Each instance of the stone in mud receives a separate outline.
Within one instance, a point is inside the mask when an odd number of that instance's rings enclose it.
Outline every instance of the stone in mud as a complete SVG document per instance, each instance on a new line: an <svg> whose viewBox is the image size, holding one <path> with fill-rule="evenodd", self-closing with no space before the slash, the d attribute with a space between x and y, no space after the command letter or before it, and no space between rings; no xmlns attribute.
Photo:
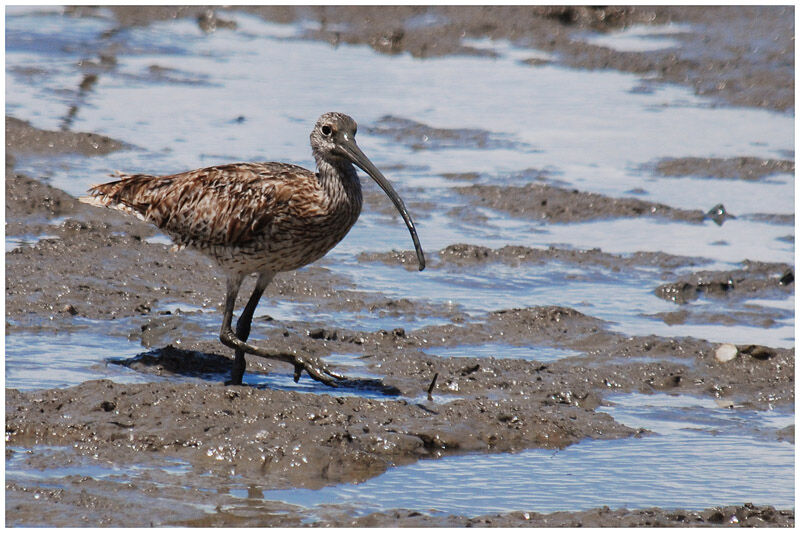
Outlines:
<svg viewBox="0 0 800 533"><path fill-rule="evenodd" d="M729 219L733 219L737 218L732 214L728 213L723 204L720 203L711 208L706 214L706 217L710 219L719 226L722 226L725 221Z"/></svg>
<svg viewBox="0 0 800 533"><path fill-rule="evenodd" d="M721 345L716 349L715 353L715 357L717 361L724 363L732 360L736 357L738 353L738 349L734 344L726 343Z"/></svg>

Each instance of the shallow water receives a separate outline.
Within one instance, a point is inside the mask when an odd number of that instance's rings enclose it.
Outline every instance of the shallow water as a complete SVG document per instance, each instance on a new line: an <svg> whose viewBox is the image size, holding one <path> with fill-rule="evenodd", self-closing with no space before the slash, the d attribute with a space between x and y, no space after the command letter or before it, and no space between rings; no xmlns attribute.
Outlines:
<svg viewBox="0 0 800 533"><path fill-rule="evenodd" d="M59 129L68 119L68 108L78 106L69 128L106 134L136 147L101 157L18 157L17 171L48 178L51 184L77 196L114 170L165 173L231 161L278 160L312 166L307 134L319 113L335 109L354 115L360 124L359 144L393 182L413 212L423 246L429 254L459 241L496 248L509 244L539 247L554 245L624 254L650 250L708 259L704 269L734 269L742 259L794 263L793 227L754 220L744 214L794 214L794 179L783 173L755 182L690 177L670 178L655 176L649 164L663 157L783 157L794 150L794 116L764 110L718 106L683 87L659 84L641 92L641 77L609 70L583 71L550 64L531 66L520 61L548 55L483 38L464 43L496 52L497 57L448 57L420 60L407 55L383 56L366 47L299 40L304 25L277 25L244 14L226 13L239 29L204 35L192 19L162 22L101 36L116 26L110 16L63 18L50 8L8 8L6 16L6 113L45 129ZM257 496L311 507L333 502L352 506L354 514L399 507L474 515L505 510L571 510L602 506L695 508L746 501L793 507L794 444L775 440L772 430L793 423L793 412L757 413L722 409L696 398L629 395L615 398L604 410L627 425L647 427L658 434L618 441L586 441L558 452L533 450L510 454L456 456L400 467L359 485L342 485L321 490L255 491ZM431 268L422 273L395 266L355 260L360 251L381 252L412 247L400 218L371 210L369 205L350 234L325 260L327 269L352 281L359 291L452 306L475 318L497 309L558 304L609 321L612 329L630 335L692 336L718 342L794 347L794 317L778 320L774 328L711 324L668 325L646 315L680 309L656 297L652 289L665 282L657 271L640 268L620 271L563 264L508 266L497 264L461 269ZM450 214L470 201L456 190L471 183L521 185L535 180L524 169L544 169L559 185L619 197L631 195L681 208L707 210L721 201L737 217L719 226L643 218L560 224L517 218L490 209L467 207L477 222ZM14 333L6 336L6 387L64 387L99 378L133 382L161 379L106 362L144 352L143 346L88 323L70 334ZM310 320L345 329L412 329L441 322L437 316L400 317L320 310L316 305L264 298L256 314L281 321ZM370 132L386 114L441 128L486 130L494 144L439 146L434 139L397 140ZM493 344L431 351L440 357L501 356L548 361L576 354L554 349ZM594 44L625 49L675 45L674 27L665 32L635 28L603 37L587 36ZM104 47L116 48L117 68L97 71L98 79L87 95L78 90L84 74L76 65ZM261 376L247 373L247 384L328 393L317 383L292 384L288 374ZM220 316L214 308L185 317L209 328L209 338L215 338ZM783 311L794 308L792 297L744 302ZM742 302L697 300L688 307L713 306L719 313L734 311ZM6 459L9 478L26 477L24 462ZM6 251L44 237L29 235L6 239ZM236 499L253 493L233 481L228 489ZM442 174L479 173L475 180L454 180ZM163 309L199 310L166 302ZM136 477L135 467L120 467L125 476ZM383 395L363 389L354 394L376 397ZM165 245L163 235L147 241ZM342 353L338 362L354 362ZM88 469L84 475L108 475Z"/></svg>
<svg viewBox="0 0 800 533"><path fill-rule="evenodd" d="M791 443L775 441L769 432L793 423L793 413L784 411L760 413L718 407L710 400L684 396L628 394L610 397L610 406L601 409L630 427L643 427L657 433L639 438L605 441L588 440L556 452L549 450L528 450L513 454L473 454L420 462L413 465L395 468L382 475L357 485L342 485L316 490L264 491L264 497L313 508L322 513L326 504L345 504L358 514L395 508L472 516L489 513L522 510L542 512L583 510L606 505L612 508L644 508L654 506L665 508L702 509L711 506L747 502L793 507L794 498L794 447Z"/></svg>
<svg viewBox="0 0 800 533"><path fill-rule="evenodd" d="M141 345L116 336L101 335L89 329L60 334L16 332L5 337L5 381L6 387L25 390L74 386L91 379L110 379L120 382L128 383L152 381L139 373L118 365L108 364L109 359L131 357L143 351Z"/></svg>
<svg viewBox="0 0 800 533"><path fill-rule="evenodd" d="M586 35L586 41L591 44L625 52L643 52L667 49L676 47L680 43L671 36L692 30L689 24L679 24L672 23L663 25L642 25L636 24L621 30L612 31L605 34Z"/></svg>

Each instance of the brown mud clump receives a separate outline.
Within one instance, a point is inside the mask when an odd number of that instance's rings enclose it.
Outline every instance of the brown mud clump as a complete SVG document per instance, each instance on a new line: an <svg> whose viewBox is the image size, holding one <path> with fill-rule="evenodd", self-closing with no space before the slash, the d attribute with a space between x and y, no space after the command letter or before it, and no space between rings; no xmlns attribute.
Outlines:
<svg viewBox="0 0 800 533"><path fill-rule="evenodd" d="M746 260L742 264L742 268L730 271L704 271L696 272L683 279L658 286L654 292L661 298L682 304L695 300L700 297L719 298L723 297L741 299L757 297L765 297L784 296L794 291L794 270L789 264L767 263Z"/></svg>
<svg viewBox="0 0 800 533"><path fill-rule="evenodd" d="M559 449L588 437L607 439L632 435L634 431L613 421L612 417L576 405L550 404L525 398L456 400L442 404L402 400L384 401L354 397L347 398L245 387L228 388L208 385L151 383L140 385L124 385L105 381L88 381L76 387L28 393L7 390L6 436L15 447L42 444L68 446L107 460L135 462L142 451L185 459L193 464L221 472L234 468L238 474L277 488L296 486L318 487L334 483L363 481L393 466L424 458L474 451L517 451L532 446Z"/></svg>
<svg viewBox="0 0 800 533"><path fill-rule="evenodd" d="M103 155L129 147L123 143L99 134L64 131L55 131L43 130L33 127L28 122L6 116L6 150L18 154L27 154L50 155L66 153L78 153L86 156L97 155Z"/></svg>
<svg viewBox="0 0 800 533"><path fill-rule="evenodd" d="M561 223L606 219L650 216L696 223L701 223L705 218L705 214L699 210L687 210L633 198L613 198L595 193L585 192L574 189L565 189L544 184L530 184L520 187L514 186L476 185L457 189L460 193L472 197L474 204L502 211L518 217L532 218Z"/></svg>
<svg viewBox="0 0 800 533"><path fill-rule="evenodd" d="M724 179L739 179L749 181L756 181L780 173L794 174L795 168L794 161L779 159L763 159L748 157L728 158L730 159L684 157L686 158L669 158L660 160L655 166L655 171L659 174L670 177L695 176Z"/></svg>
<svg viewBox="0 0 800 533"><path fill-rule="evenodd" d="M730 506L706 509L701 511L664 510L657 508L638 510L617 509L613 510L607 507L572 513L558 512L547 514L532 512L519 512L504 514L485 515L472 518L453 516L430 515L408 511L398 511L394 513L376 513L355 519L332 515L324 524L339 527L377 527L388 522L404 527L546 527L594 528L607 527L610 522L617 527L709 527L728 526L751 527L794 527L794 512L790 510L777 510L773 507L746 504L739 506Z"/></svg>

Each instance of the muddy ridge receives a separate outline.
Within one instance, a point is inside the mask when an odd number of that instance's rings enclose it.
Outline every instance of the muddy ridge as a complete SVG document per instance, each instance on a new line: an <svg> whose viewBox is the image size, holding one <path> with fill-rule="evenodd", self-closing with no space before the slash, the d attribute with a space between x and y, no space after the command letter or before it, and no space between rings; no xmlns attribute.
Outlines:
<svg viewBox="0 0 800 533"><path fill-rule="evenodd" d="M618 527L723 527L727 526L752 527L794 527L794 512L790 510L777 510L772 507L746 504L741 506L729 506L696 511L670 511L657 508L640 510L615 509L603 508L573 513L559 512L547 514L532 512L487 515L467 519L455 516L437 516L402 510L391 513L376 513L355 519L335 516L323 521L323 525L333 525L337 527L378 527L387 522L398 523L406 527L545 527L598 528L613 523Z"/></svg>
<svg viewBox="0 0 800 533"><path fill-rule="evenodd" d="M496 209L515 216L549 221L558 223L579 222L593 220L650 216L701 224L707 216L701 210L687 210L633 198L612 198L601 194L561 188L545 184L532 183L524 186L503 186L475 184L467 187L458 188L458 192L470 197L474 205Z"/></svg>
<svg viewBox="0 0 800 533"><path fill-rule="evenodd" d="M513 451L529 447L560 448L587 438L618 438L636 433L603 414L576 406L542 404L525 399L454 401L444 404L416 404L405 400L383 401L352 397L347 398L250 388L167 384L121 385L108 381L89 381L77 387L28 393L7 390L6 435L14 445L46 444L79 447L82 452L110 460L136 462L139 452L158 452L185 459L203 468L231 470L277 488L300 486L314 488L329 484L363 481L386 470L424 457L472 451Z"/></svg>
<svg viewBox="0 0 800 533"><path fill-rule="evenodd" d="M580 265L604 267L613 270L641 267L658 267L667 272L680 268L703 265L710 262L706 259L671 255L661 252L637 252L627 255L606 253L599 249L575 249L552 246L545 248L534 248L517 245L509 245L494 249L484 246L460 243L450 245L434 254L430 254L434 259L429 262L428 269L449 268L464 268L495 263L501 263L513 266L528 264L544 264L555 261ZM410 250L401 251L395 250L390 252L361 252L358 257L360 261L377 261L391 265L403 265L408 271L416 268L416 257L414 252Z"/></svg>
<svg viewBox="0 0 800 533"><path fill-rule="evenodd" d="M795 164L793 160L773 159L762 159L750 157L743 157L723 159L719 158L707 158L685 157L683 158L670 158L664 159L655 164L655 171L659 174L672 177L687 176L701 176L724 179L738 179L750 181L756 181L775 174L784 173L795 174Z"/></svg>
<svg viewBox="0 0 800 533"><path fill-rule="evenodd" d="M85 156L102 155L131 147L124 143L99 134L64 131L57 132L39 129L33 126L28 122L6 116L6 150L18 154L52 155L66 153L77 153Z"/></svg>
<svg viewBox="0 0 800 533"><path fill-rule="evenodd" d="M701 271L693 273L686 278L658 286L655 290L656 295L664 299L683 304L704 297L716 298L725 297L734 297L740 299L784 295L794 292L794 268L787 264L767 263L745 260L741 269L730 271Z"/></svg>
<svg viewBox="0 0 800 533"><path fill-rule="evenodd" d="M408 119L388 115L380 118L374 126L369 126L366 130L369 134L388 137L395 142L405 144L414 150L437 150L449 148L470 149L510 149L528 151L532 148L527 145L482 129L456 129L436 128Z"/></svg>

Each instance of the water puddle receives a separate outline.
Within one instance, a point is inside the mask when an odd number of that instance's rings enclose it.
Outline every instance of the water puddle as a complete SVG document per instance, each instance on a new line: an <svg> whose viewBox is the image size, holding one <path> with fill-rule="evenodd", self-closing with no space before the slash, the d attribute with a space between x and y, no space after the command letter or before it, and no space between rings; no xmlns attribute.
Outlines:
<svg viewBox="0 0 800 533"><path fill-rule="evenodd" d="M122 383L137 383L154 380L119 365L107 364L110 359L130 357L142 352L141 344L120 337L83 330L57 334L45 333L14 332L5 336L5 387L26 390L45 388L57 388L74 386L91 379L109 379Z"/></svg>
<svg viewBox="0 0 800 533"><path fill-rule="evenodd" d="M600 46L623 52L646 52L673 48L680 45L679 41L670 37L674 35L690 31L691 27L685 24L670 23L665 25L633 25L622 30L614 31L604 34L597 34L585 37L586 42L596 46Z"/></svg>
<svg viewBox="0 0 800 533"><path fill-rule="evenodd" d="M357 514L401 508L427 512L473 516L489 513L525 510L538 512L573 511L605 506L632 509L650 507L700 509L712 506L750 502L790 508L794 505L794 445L761 434L763 430L777 429L793 423L793 411L754 412L720 408L711 400L679 396L630 394L613 396L609 406L601 408L623 423L657 432L643 437L607 441L587 440L560 451L530 450L514 454L475 454L449 457L391 469L382 475L357 485L339 485L318 490L264 491L264 497L320 510L331 504L344 505Z"/></svg>
<svg viewBox="0 0 800 533"><path fill-rule="evenodd" d="M467 42L495 52L495 58L461 56L419 60L406 55L380 56L365 46L338 46L286 38L300 29L265 22L245 14L229 13L242 31L220 31L205 36L192 20L174 20L131 30L117 37L123 46L115 71L103 74L92 94L92 105L80 109L75 128L101 132L143 148L143 152L118 153L88 162L90 168L66 181L71 169L54 169L53 183L76 195L110 168L164 172L231 160L272 158L310 164L307 142L309 123L325 109L346 109L363 124L376 124L383 115L409 118L438 128L474 128L508 136L538 148L534 153L509 149L454 149L419 152L400 143L367 136L360 141L378 164L421 162L426 170L409 176L401 170L391 176L400 185L428 184L429 176L462 172L515 172L527 168L557 167L571 184L599 192L622 194L640 182L639 174L630 170L660 157L704 154L769 156L793 146L793 118L763 110L712 108L688 89L664 85L649 94L630 94L640 80L634 75L605 71L583 71L548 65L533 68L519 63L520 58L536 55L536 51L515 48L504 41ZM8 17L7 52L9 67L24 63L50 71L55 69L49 55L29 44L54 38L45 30L58 22L58 16L13 14ZM43 113L32 98L30 82L16 75L10 75L8 111L41 127L56 127L45 122L44 116L59 116L59 112ZM130 75L147 71L152 64L188 72L220 82L189 87L174 83L131 83ZM76 40L56 47L80 60L82 40L95 39L114 26L111 19L71 19L75 28L61 38ZM62 67L48 76L49 86L36 89L50 97L57 86L77 86ZM296 99L319 79L326 79L327 90L311 99ZM486 83L463 84L464 77L474 80L506 80L500 85L491 84L492 100L485 100ZM198 135L207 123L227 125L210 136ZM220 105L231 94L240 94L234 107ZM409 88L426 87L424 103ZM63 95L50 104L63 107L70 97ZM509 101L527 101L522 108L504 105ZM403 83L384 84L385 79L402 79ZM270 63L269 71L252 67ZM184 136L192 131L191 144ZM239 115L246 120L231 123ZM130 104L120 109L119 100Z"/></svg>
<svg viewBox="0 0 800 533"><path fill-rule="evenodd" d="M602 267L553 262L515 267L496 263L475 266L468 269L430 269L421 274L401 267L376 262L354 263L346 270L361 290L374 291L392 297L408 297L408 287L414 286L413 298L424 299L435 304L452 305L477 319L492 310L552 305L571 307L583 313L608 321L610 330L630 335L659 335L667 337L691 336L717 342L752 343L780 347L794 346L794 316L776 321L774 327L766 328L741 324L735 327L723 324L670 324L647 315L677 311L680 307L656 296L653 289L664 282L656 270L648 268L628 268L612 271ZM740 309L741 302L722 300L707 305L719 314ZM790 296L785 300L776 300L779 306L788 306L794 299ZM694 310L707 303L700 301L689 304ZM740 268L735 263L729 263L722 268ZM659 251L655 244L650 251ZM706 268L715 268L721 265L712 265Z"/></svg>
<svg viewBox="0 0 800 533"><path fill-rule="evenodd" d="M173 458L158 458L157 463L148 467L143 464L122 466L73 453L66 447L38 445L32 448L25 448L14 446L8 448L12 453L6 458L6 479L18 482L46 482L49 486L65 478L75 476L87 476L97 480L114 480L124 482L132 477L146 478L148 470L157 469L158 474L166 474L177 477L182 476L191 471L192 467L188 462ZM60 464L54 467L51 463L45 468L41 468L42 464L30 465L31 459L50 456L57 453L66 453L70 457L66 464Z"/></svg>
<svg viewBox="0 0 800 533"><path fill-rule="evenodd" d="M608 396L598 411L607 412L619 422L634 428L644 427L661 435L676 435L687 430L709 433L715 435L728 434L735 435L750 434L761 437L765 440L775 439L775 431L794 424L794 411L790 406L764 411L756 411L723 406L715 399L684 395L628 393Z"/></svg>
<svg viewBox="0 0 800 533"><path fill-rule="evenodd" d="M33 246L40 241L46 239L57 239L58 237L54 235L43 234L39 235L23 235L5 236L5 252L8 253L19 247L28 246Z"/></svg>

